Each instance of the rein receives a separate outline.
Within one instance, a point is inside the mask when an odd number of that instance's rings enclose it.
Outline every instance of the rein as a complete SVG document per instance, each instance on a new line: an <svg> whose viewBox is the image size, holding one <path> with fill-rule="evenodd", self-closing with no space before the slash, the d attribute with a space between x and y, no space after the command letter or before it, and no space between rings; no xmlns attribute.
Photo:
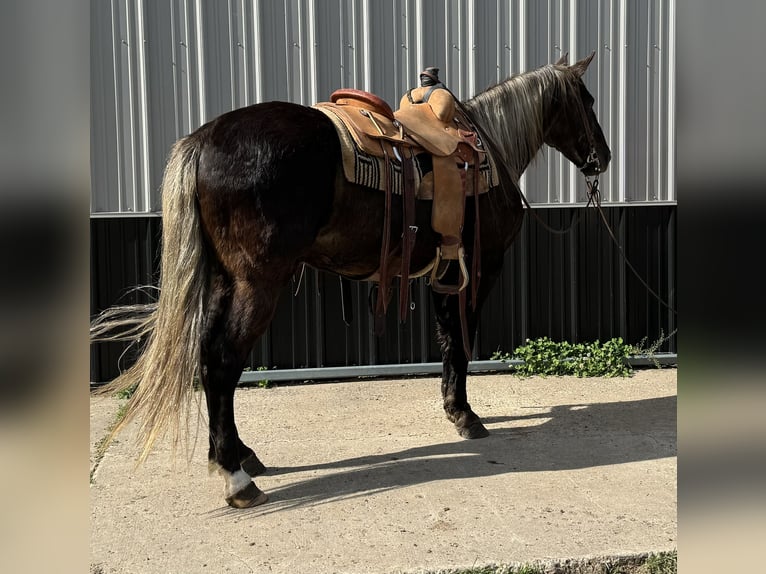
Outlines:
<svg viewBox="0 0 766 574"><path fill-rule="evenodd" d="M590 148L589 153L583 165L579 168L585 179L588 198L586 209L591 205L597 209L601 220L609 235L628 268L652 296L675 315L677 315L675 308L662 299L647 283L630 262L609 223L601 206L601 199L599 185L599 175L602 171L595 144L595 139L590 128L581 98L578 98L578 109L580 113ZM596 175L589 176L584 173L585 168L590 165L595 165Z"/></svg>
<svg viewBox="0 0 766 574"><path fill-rule="evenodd" d="M660 297L648 284L631 264L611 227L608 222L601 205L600 191L598 187L598 176L585 176L588 189L588 193L589 199L586 208L591 205L596 208L603 223L610 237L617 248L626 265L639 281L653 297L675 315L677 315L676 309Z"/></svg>
<svg viewBox="0 0 766 574"><path fill-rule="evenodd" d="M610 237L628 268L652 296L675 315L677 315L676 309L660 297L647 283L630 262L611 227L608 222L601 205L601 199L599 185L599 175L602 171L596 148L595 138L588 122L582 99L577 97L578 110L590 149L587 157L583 164L578 168L584 176L587 189L588 200L585 208L592 206L598 211L600 218ZM539 216L535 212L524 195L519 188L522 200L530 212L546 230L552 233L562 235L570 232L579 219L577 215L566 229L555 229L551 227ZM585 175L584 170L590 165L595 167L596 175Z"/></svg>

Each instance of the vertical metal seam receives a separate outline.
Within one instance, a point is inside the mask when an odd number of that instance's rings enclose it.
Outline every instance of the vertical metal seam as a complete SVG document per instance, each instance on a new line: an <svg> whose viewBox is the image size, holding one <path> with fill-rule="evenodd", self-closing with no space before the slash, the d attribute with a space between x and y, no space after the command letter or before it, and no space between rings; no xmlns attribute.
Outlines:
<svg viewBox="0 0 766 574"><path fill-rule="evenodd" d="M618 202L624 202L626 197L626 178L625 167L627 158L626 141L626 131L627 96L626 92L627 80L627 21L626 6L625 2L620 2L619 7L620 66L619 89L618 130L619 136L617 145L618 149L617 155L619 159L618 172Z"/></svg>
<svg viewBox="0 0 766 574"><path fill-rule="evenodd" d="M416 22L416 73L424 68L424 58L423 37L425 36L424 29L423 0L415 0L416 2L415 14Z"/></svg>
<svg viewBox="0 0 766 574"><path fill-rule="evenodd" d="M240 27L242 40L242 44L240 52L242 61L242 89L244 101L243 104L248 106L251 102L250 85L250 43L247 32L248 28L248 20L247 16L249 3L244 0L240 0Z"/></svg>
<svg viewBox="0 0 766 574"><path fill-rule="evenodd" d="M563 170L568 173L569 186L568 184L568 200L565 203L562 192L561 204L577 204L577 199L578 173L572 163L564 160L563 154L559 154L561 158ZM577 30L579 21L578 16L578 7L577 0L570 0L569 35L570 35L569 42L575 57L570 61L576 61L578 54L577 45L578 47L578 37Z"/></svg>
<svg viewBox="0 0 766 574"><path fill-rule="evenodd" d="M137 52L139 72L138 92L139 96L139 133L142 181L141 186L143 201L140 211L148 212L152 204L151 199L151 161L149 161L150 148L149 140L148 103L147 90L148 92L145 45L147 41L145 38L143 2L139 1L137 5ZM133 210L139 211L137 204Z"/></svg>
<svg viewBox="0 0 766 574"><path fill-rule="evenodd" d="M127 39L125 42L127 49L127 55L128 95L129 93L128 112L130 125L126 132L129 137L129 144L130 164L133 176L131 190L124 190L132 196L132 206L127 206L127 210L135 213L137 201L137 193L136 174L141 170L137 164L138 160L136 152L135 115L134 80L134 74L132 53L131 49L133 41L133 36L131 22L131 13L128 4L129 0L126 0L125 19L125 31Z"/></svg>
<svg viewBox="0 0 766 574"><path fill-rule="evenodd" d="M116 0L112 0L111 5L112 47L112 54L114 74L114 80L113 84L115 100L115 142L117 170L117 205L120 212L124 211L124 206L122 201L124 190L124 172L123 157L121 152L122 148L121 103L120 86L121 75L118 63L121 60L120 55L121 48L117 41L119 34L116 30L117 24L117 4Z"/></svg>
<svg viewBox="0 0 766 574"><path fill-rule="evenodd" d="M371 59L371 40L370 33L371 29L369 0L362 0L362 18L363 30L364 62L369 63ZM363 89L367 91L372 91L371 65L365 65L364 68Z"/></svg>
<svg viewBox="0 0 766 574"><path fill-rule="evenodd" d="M239 72L240 62L240 50L238 49L240 44L237 39L237 32L238 28L236 11L234 7L236 4L236 0L228 0L228 14L227 23L229 58L229 74L230 96L230 108L234 109L241 106L239 95L239 88L242 83Z"/></svg>
<svg viewBox="0 0 766 574"><path fill-rule="evenodd" d="M199 114L197 126L206 123L207 117L207 100L205 86L205 72L206 68L205 64L204 43L204 31L201 0L195 0L195 20L197 48L197 84L199 103Z"/></svg>
<svg viewBox="0 0 766 574"><path fill-rule="evenodd" d="M667 68L666 75L668 83L667 112L667 139L666 143L667 157L667 195L665 199L676 200L675 179L676 158L675 154L676 146L676 123L675 119L676 93L676 63L675 59L676 45L676 0L668 0L668 28L667 51Z"/></svg>
<svg viewBox="0 0 766 574"><path fill-rule="evenodd" d="M652 37L652 28L651 24L653 14L652 9L654 2L647 2L646 17L646 46L645 50L646 58L646 64L644 73L646 78L646 91L645 95L646 107L646 141L644 145L644 152L646 155L646 165L644 168L644 176L646 180L646 184L644 187L643 197L644 201L648 201L651 196L651 191L654 183L652 175L654 159L652 155L652 135L654 132L654 108L653 104L654 94L653 62Z"/></svg>
<svg viewBox="0 0 766 574"><path fill-rule="evenodd" d="M478 66L477 60L476 31L477 24L475 10L475 0L468 0L467 17L468 56L466 58L468 85L467 93L462 93L462 100L472 96L476 93L476 74Z"/></svg>
<svg viewBox="0 0 766 574"><path fill-rule="evenodd" d="M309 88L309 100L307 103L311 104L316 103L318 99L317 84L317 67L318 55L317 36L316 29L317 23L315 7L315 0L308 0L309 25L308 26L308 45Z"/></svg>
<svg viewBox="0 0 766 574"><path fill-rule="evenodd" d="M261 12L261 0L253 0L253 39L252 43L253 47L253 62L254 74L255 102L263 102L263 86L262 88L264 74L263 70L262 55L261 47L263 42L263 37L261 25L261 20L259 16Z"/></svg>
<svg viewBox="0 0 766 574"><path fill-rule="evenodd" d="M190 14L188 0L183 0L183 20L184 48L186 56L186 90L188 105L186 121L188 122L188 128L191 132L194 125L193 110L192 112L193 102L193 96L192 59L192 55L190 45Z"/></svg>
<svg viewBox="0 0 766 574"><path fill-rule="evenodd" d="M665 168L661 142L663 138L662 135L665 131L664 125L665 117L663 106L660 104L663 100L662 96L665 90L665 68L663 60L664 19L663 17L665 4L664 0L657 0L659 4L658 15L656 19L658 25L658 29L656 33L656 44L653 48L653 58L657 63L657 68L655 72L657 87L656 91L657 95L655 100L657 103L657 122L656 139L655 143L658 147L656 152L657 162L654 181L655 189L655 199L659 200L666 196L663 183Z"/></svg>
<svg viewBox="0 0 766 574"><path fill-rule="evenodd" d="M294 42L297 52L298 82L298 95L297 102L304 105L307 103L306 100L305 63L305 45L304 38L305 32L303 3L301 1L297 8L297 42Z"/></svg>
<svg viewBox="0 0 766 574"><path fill-rule="evenodd" d="M171 23L170 27L171 45L171 59L173 94L174 130L174 135L175 139L180 138L182 133L181 124L179 100L179 79L180 67L178 55L178 41L176 33L176 26L178 19L176 12L176 2L170 2L170 19Z"/></svg>
<svg viewBox="0 0 766 574"><path fill-rule="evenodd" d="M518 70L526 70L527 51L526 42L527 42L526 27L526 0L520 0L518 4L519 13L518 30L519 43L518 58ZM527 177L527 172L525 171L519 178L519 185L520 189L526 189Z"/></svg>

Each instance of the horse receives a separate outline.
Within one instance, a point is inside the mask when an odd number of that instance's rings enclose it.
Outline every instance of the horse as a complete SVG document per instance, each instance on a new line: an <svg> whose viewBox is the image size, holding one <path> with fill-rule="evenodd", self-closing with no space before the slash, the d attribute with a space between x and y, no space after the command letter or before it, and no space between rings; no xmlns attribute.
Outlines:
<svg viewBox="0 0 766 574"><path fill-rule="evenodd" d="M267 470L253 450L241 440L235 424L234 393L249 351L271 322L280 294L302 264L353 279L369 278L378 270L386 198L381 191L348 182L343 176L338 132L326 115L314 108L286 102L267 102L226 112L174 143L161 184L163 229L158 300L150 304L109 308L91 323L91 341L141 341L141 351L135 363L105 388L104 392L135 388L122 419L112 436L134 419L139 419L140 461L146 458L157 438L170 432L175 445L188 425L189 407L199 385L204 391L209 422L209 467L223 476L225 501L235 509L261 505L269 499L251 479ZM553 64L507 78L460 104L478 129L499 169L500 183L466 206L464 235L468 262L480 261L480 287L467 295L470 304L461 309L459 295L432 292L443 367L441 389L445 414L462 437L475 440L490 434L467 400L466 378L469 359L463 349L473 345L480 309L501 269L504 254L519 232L525 210L517 180L545 144L558 150L586 176L596 176L605 170L612 156L593 109L594 100L582 79L595 53L569 66L566 55ZM411 268L421 269L431 261L440 236L430 226L431 202L418 200L415 214L418 231L411 257ZM390 235L395 243L402 233L401 197L393 196ZM472 253L476 204L480 215L480 253Z"/></svg>

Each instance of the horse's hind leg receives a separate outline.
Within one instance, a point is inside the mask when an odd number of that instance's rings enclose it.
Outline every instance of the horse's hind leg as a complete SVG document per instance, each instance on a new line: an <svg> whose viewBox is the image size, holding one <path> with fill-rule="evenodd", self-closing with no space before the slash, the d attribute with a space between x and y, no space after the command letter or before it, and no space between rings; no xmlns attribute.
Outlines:
<svg viewBox="0 0 766 574"><path fill-rule="evenodd" d="M273 315L278 296L278 289L274 286L260 286L257 290L252 282L231 281L219 274L213 281L210 302L203 331L201 350L201 381L205 390L209 417L209 464L218 470L225 480L225 499L229 505L242 508L263 504L269 499L251 480L249 472L257 475L265 469L252 450L241 441L236 428L234 412L234 392L248 353L255 339L265 330Z"/></svg>

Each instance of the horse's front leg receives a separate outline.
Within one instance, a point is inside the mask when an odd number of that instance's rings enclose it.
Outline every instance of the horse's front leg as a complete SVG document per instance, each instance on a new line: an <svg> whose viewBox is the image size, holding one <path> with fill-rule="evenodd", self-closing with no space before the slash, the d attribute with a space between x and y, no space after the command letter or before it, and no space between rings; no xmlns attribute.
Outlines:
<svg viewBox="0 0 766 574"><path fill-rule="evenodd" d="M446 295L433 292L437 326L437 338L441 349L443 366L441 387L443 399L443 405L447 418L454 423L457 431L464 438L473 439L486 437L490 434L477 415L472 410L467 400L466 384L468 361L464 351L462 331L459 308L459 297L455 295ZM473 312L469 304L466 313L470 349L473 345L475 334L477 313Z"/></svg>

